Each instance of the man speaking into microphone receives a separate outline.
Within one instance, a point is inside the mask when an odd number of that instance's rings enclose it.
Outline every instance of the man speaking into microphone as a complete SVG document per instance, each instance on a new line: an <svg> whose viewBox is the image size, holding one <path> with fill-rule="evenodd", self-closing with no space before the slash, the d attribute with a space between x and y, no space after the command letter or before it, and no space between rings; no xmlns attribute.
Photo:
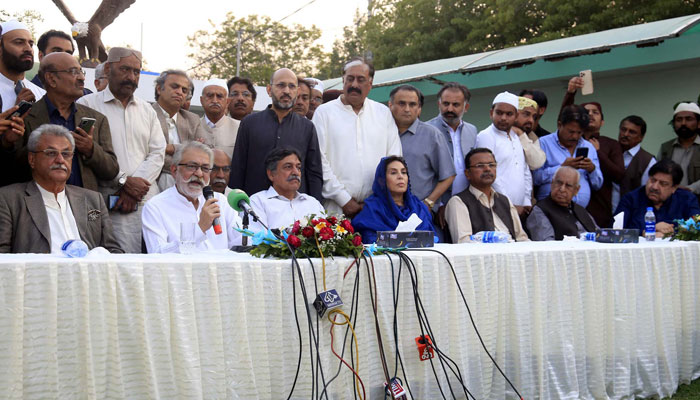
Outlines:
<svg viewBox="0 0 700 400"><path fill-rule="evenodd" d="M237 213L230 207L225 197L220 193L209 191L210 174L214 161L213 151L207 146L198 142L188 142L179 148L172 157L171 172L175 179L175 185L155 196L146 202L142 215L143 236L148 253L180 253L180 237L182 226L194 224L194 245L198 252L219 249L228 249L241 243L241 234L233 228L241 226L241 220Z"/></svg>

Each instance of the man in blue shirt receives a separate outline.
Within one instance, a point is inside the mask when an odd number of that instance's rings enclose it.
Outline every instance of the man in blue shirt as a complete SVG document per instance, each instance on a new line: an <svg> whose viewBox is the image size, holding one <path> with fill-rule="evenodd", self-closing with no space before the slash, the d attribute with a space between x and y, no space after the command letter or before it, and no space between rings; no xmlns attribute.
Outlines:
<svg viewBox="0 0 700 400"><path fill-rule="evenodd" d="M589 121L588 111L580 105L571 105L563 108L559 116L557 124L557 131L545 136L540 139L540 145L546 155L546 161L544 165L533 172L533 182L536 188L536 200L541 200L549 196L551 189L551 183L555 173L562 166L569 166L578 170L581 176L579 193L572 200L584 208L588 205L591 195L591 191L600 189L603 183L603 179L597 154L593 145L582 137L583 131L588 127ZM581 151L587 151L587 155L575 155Z"/></svg>
<svg viewBox="0 0 700 400"><path fill-rule="evenodd" d="M627 193L621 200L614 214L625 212L624 219L624 227L638 229L643 233L645 226L644 216L648 207L652 207L656 218L656 231L658 237L674 232L675 219L686 219L694 215L700 214L700 208L696 196L689 190L678 189L683 176L683 170L680 165L668 159L664 159L651 167L646 185Z"/></svg>

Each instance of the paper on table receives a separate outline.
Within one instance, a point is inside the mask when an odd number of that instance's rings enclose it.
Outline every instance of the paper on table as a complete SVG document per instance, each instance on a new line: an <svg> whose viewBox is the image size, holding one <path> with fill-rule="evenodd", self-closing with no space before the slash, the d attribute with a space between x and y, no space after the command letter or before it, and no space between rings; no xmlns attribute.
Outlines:
<svg viewBox="0 0 700 400"><path fill-rule="evenodd" d="M623 229L624 217L624 212L620 212L620 213L614 216L613 230L614 229Z"/></svg>
<svg viewBox="0 0 700 400"><path fill-rule="evenodd" d="M418 226L423 222L417 215L418 214L412 213L408 220L399 222L399 223L394 231L401 232L408 232L415 231Z"/></svg>

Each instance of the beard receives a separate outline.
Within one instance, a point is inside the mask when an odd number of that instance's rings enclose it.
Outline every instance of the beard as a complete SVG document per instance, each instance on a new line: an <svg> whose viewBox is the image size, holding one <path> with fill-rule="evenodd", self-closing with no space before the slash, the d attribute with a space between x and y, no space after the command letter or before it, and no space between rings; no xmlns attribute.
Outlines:
<svg viewBox="0 0 700 400"><path fill-rule="evenodd" d="M176 186L179 191L187 197L194 199L198 198L202 193L202 188L207 184L206 180L193 175L189 179L185 180L179 172L176 175ZM198 188L190 188L192 182L196 182L198 184Z"/></svg>
<svg viewBox="0 0 700 400"><path fill-rule="evenodd" d="M10 71L18 73L24 72L32 69L34 63L33 54L31 53L24 53L19 56L17 56L6 51L4 47L0 41L0 47L2 47L3 52L2 57L2 61L6 68ZM25 55L29 54L33 57L29 60L24 61L20 60L20 57Z"/></svg>
<svg viewBox="0 0 700 400"><path fill-rule="evenodd" d="M289 99L287 104L283 104L280 98L278 98L275 96L271 96L271 99L273 104L276 109L283 110L288 110L293 108L296 102L296 97L292 98L291 96L287 96Z"/></svg>
<svg viewBox="0 0 700 400"><path fill-rule="evenodd" d="M691 138L698 133L698 129L692 130L689 128L685 126L680 126L682 127L676 128L674 126L674 130L677 136L681 139L687 139Z"/></svg>

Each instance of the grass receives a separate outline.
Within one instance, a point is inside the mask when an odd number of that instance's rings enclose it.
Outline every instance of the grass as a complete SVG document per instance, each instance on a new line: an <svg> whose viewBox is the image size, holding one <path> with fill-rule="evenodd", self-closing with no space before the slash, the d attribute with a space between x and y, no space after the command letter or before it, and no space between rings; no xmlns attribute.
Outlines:
<svg viewBox="0 0 700 400"><path fill-rule="evenodd" d="M700 399L700 379L697 379L688 385L680 385L677 392L671 398L674 400L696 400Z"/></svg>

